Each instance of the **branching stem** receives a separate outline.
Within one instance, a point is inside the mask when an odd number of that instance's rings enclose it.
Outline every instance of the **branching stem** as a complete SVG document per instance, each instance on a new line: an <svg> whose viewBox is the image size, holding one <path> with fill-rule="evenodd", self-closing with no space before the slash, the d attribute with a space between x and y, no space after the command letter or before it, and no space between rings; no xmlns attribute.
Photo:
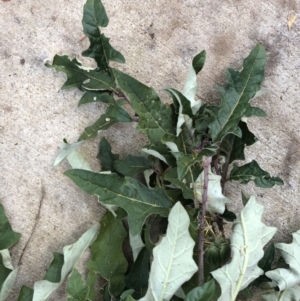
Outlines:
<svg viewBox="0 0 300 301"><path fill-rule="evenodd" d="M208 180L209 175L208 173L212 158L208 157L203 160L204 176L204 184L202 198L202 207L200 219L198 216L200 223L198 230L198 285L201 286L204 282L204 236L205 222L206 208L208 196L208 186L209 178ZM199 214L200 216L200 211Z"/></svg>

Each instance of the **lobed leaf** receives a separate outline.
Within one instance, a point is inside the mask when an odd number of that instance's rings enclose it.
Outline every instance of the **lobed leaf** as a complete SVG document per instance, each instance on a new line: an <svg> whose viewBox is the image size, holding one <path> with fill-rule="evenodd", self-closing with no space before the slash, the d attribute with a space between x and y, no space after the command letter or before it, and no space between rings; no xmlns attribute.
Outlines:
<svg viewBox="0 0 300 301"><path fill-rule="evenodd" d="M258 267L258 263L263 256L263 246L272 238L276 231L276 228L268 227L263 223L261 221L263 210L263 206L256 203L255 198L252 196L234 223L233 228L233 232L231 238L231 242L232 258L230 262L221 268L212 272L213 277L217 280L221 287L222 293L218 301L234 301L238 294L238 292L242 290L263 273L263 271Z"/></svg>
<svg viewBox="0 0 300 301"><path fill-rule="evenodd" d="M78 186L91 195L96 195L99 197L99 201L104 204L115 205L120 207L127 211L128 215L128 221L131 235L135 236L139 233L146 218L152 214L159 214L163 216L167 216L172 204L170 200L162 189L151 189L143 185L136 179L124 177L124 179L115 174L100 174L87 171L74 169L66 172L64 174L73 180Z"/></svg>
<svg viewBox="0 0 300 301"><path fill-rule="evenodd" d="M284 184L282 180L278 177L271 177L269 173L261 169L257 162L254 159L253 161L240 167L238 167L235 163L229 177L227 180L232 181L238 181L242 184L246 184L250 182L250 181L254 181L254 182L258 187L267 188L273 187L275 185L282 185Z"/></svg>
<svg viewBox="0 0 300 301"><path fill-rule="evenodd" d="M264 70L266 59L265 49L261 45L257 45L243 62L243 70L239 72L229 69L227 72L227 84L225 88L219 87L219 90L221 94L222 101L221 106L216 109L213 121L209 126L213 142L221 142L226 135L231 133L239 137L243 134L238 126L239 122L243 116L250 116L254 115L259 116L265 116L265 113L260 109L251 107L249 102L255 95L264 79Z"/></svg>
<svg viewBox="0 0 300 301"><path fill-rule="evenodd" d="M49 68L55 68L56 71L63 72L67 75L67 80L61 88L62 89L69 89L75 87L79 89L79 90L83 90L83 87L87 89L100 91L101 90L107 90L116 92L116 89L114 80L107 72L101 71L96 71L92 69L89 69L82 67L80 62L76 59L70 60L67 56L63 56L55 55L52 65L47 63L45 65Z"/></svg>
<svg viewBox="0 0 300 301"><path fill-rule="evenodd" d="M266 276L273 280L271 286L278 286L281 291L292 287L300 282L300 263L299 259L300 249L300 230L296 231L298 232L293 233L293 241L291 244L287 244L281 243L275 244L275 247L280 250L280 252L285 261L289 265L289 269L282 268L278 268L274 270L266 272Z"/></svg>
<svg viewBox="0 0 300 301"><path fill-rule="evenodd" d="M102 70L109 70L109 61L114 61L122 63L126 63L123 55L112 47L109 42L109 38L105 37L105 35L101 33L99 27L106 27L109 21L104 8L103 4L98 0L87 0L86 4L84 5L84 9L82 22L83 26L83 30L85 34L90 40L90 45L88 49L82 52L83 56L94 58L97 63L98 67Z"/></svg>
<svg viewBox="0 0 300 301"><path fill-rule="evenodd" d="M177 202L172 209L169 215L168 220L169 222L166 235L161 241L153 250L153 256L154 258L151 267L149 279L149 286L146 295L139 301L157 301L170 300L183 283L190 279L192 276L198 269L193 259L193 250L195 243L189 233L189 228L190 220L188 215L181 203Z"/></svg>
<svg viewBox="0 0 300 301"><path fill-rule="evenodd" d="M125 274L128 265L122 250L122 244L127 235L127 233L123 226L122 221L116 219L108 210L101 220L100 227L100 233L91 247L92 252L92 256L88 266L89 270L97 272L108 281L108 289L110 294L115 297L119 295L123 290L125 286Z"/></svg>

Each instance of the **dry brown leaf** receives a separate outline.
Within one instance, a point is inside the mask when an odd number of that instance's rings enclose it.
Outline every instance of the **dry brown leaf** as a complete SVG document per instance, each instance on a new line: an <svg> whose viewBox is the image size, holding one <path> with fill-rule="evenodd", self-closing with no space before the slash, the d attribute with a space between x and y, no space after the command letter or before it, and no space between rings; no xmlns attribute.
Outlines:
<svg viewBox="0 0 300 301"><path fill-rule="evenodd" d="M297 17L295 14L290 14L287 19L288 19L288 30L290 30L294 23Z"/></svg>

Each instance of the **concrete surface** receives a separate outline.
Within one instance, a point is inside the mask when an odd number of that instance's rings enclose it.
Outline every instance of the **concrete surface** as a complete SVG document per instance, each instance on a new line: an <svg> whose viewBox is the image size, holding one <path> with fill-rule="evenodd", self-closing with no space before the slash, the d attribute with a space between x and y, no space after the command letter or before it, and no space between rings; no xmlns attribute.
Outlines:
<svg viewBox="0 0 300 301"><path fill-rule="evenodd" d="M300 228L299 211L300 127L300 25L300 0L243 1L239 0L212 1L208 0L178 0L110 1L104 1L111 22L105 31L110 38L112 45L123 53L127 61L121 68L163 94L162 89L168 87L181 89L192 57L203 49L207 49L207 63L199 78L200 88L198 96L205 101L216 103L220 99L213 85L224 83L226 67L240 68L242 60L257 43L263 43L268 52L265 87L270 92L254 102L267 111L270 117L263 119L251 118L250 127L260 140L257 144L247 150L248 160L255 159L274 176L279 175L284 179L286 185L267 190L255 189L251 184L245 187L246 192L255 194L266 207L264 218L267 223L279 228L275 240L291 241L290 233ZM33 282L42 278L54 251L61 251L64 245L72 243L87 229L101 218L103 211L93 197L89 197L70 182L62 173L68 166L52 167L63 137L71 142L75 141L84 127L92 123L104 109L103 105L93 104L76 108L81 94L78 90L59 91L66 77L44 67L43 62L57 54L80 54L88 45L87 39L83 40L81 21L84 1L1 0L0 5L0 129L1 153L0 198L15 230L22 233L21 242L11 250L16 267L26 244L17 281L9 300L14 300L22 284L32 286ZM118 125L104 134L114 147L114 151L124 155L130 152L137 153L139 145L144 143L143 136L135 133L133 125ZM95 158L99 138L85 144L84 151L93 163L94 168L98 170L99 166ZM293 26L288 32L287 19L290 14L299 15ZM227 190L230 197L240 197L232 184ZM64 300L62 291L52 300ZM35 223L37 227L28 243ZM37 213L41 203L40 218Z"/></svg>

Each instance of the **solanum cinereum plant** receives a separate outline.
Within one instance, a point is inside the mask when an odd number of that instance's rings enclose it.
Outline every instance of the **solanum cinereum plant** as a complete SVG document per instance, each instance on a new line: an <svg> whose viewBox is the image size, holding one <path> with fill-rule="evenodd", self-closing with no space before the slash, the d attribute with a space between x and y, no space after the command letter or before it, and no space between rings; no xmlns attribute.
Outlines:
<svg viewBox="0 0 300 301"><path fill-rule="evenodd" d="M250 100L257 96L264 78L266 52L262 45L255 46L243 63L242 71L228 69L225 87L218 87L221 98L219 107L201 102L197 97L197 75L203 68L207 52L203 51L193 58L182 92L172 88L165 89L173 101L170 105L163 103L155 91L124 72L110 66L110 61L125 63L123 55L111 46L108 38L100 30L108 25L108 18L100 0L86 0L82 23L85 36L90 40L90 46L81 55L95 59L97 68L84 67L77 59L56 55L52 63L47 65L65 73L68 77L61 89L77 88L84 93L78 105L101 102L108 108L94 124L86 128L75 143L69 144L65 141L64 146L55 163L59 164L65 157L74 169L66 171L65 175L86 192L97 196L100 203L108 209L100 222L100 233L91 246L91 259L87 264L88 272L86 282L74 267L76 260L69 264L66 259L56 260L56 269L61 277L42 285L52 290L39 299L34 299L35 289L25 288L19 300L48 300L53 291L52 281L60 284L73 269L68 284L69 301L95 300L100 293L95 285L99 276L105 280L101 290L104 300L151 301L175 300L198 301L218 300L230 301L261 296L265 300L300 300L300 264L294 254L300 254L300 232L293 233L293 244L269 244L277 228L267 226L261 221L263 206L257 203L254 196L248 197L242 193L243 209L236 215L227 208L233 201L224 196L226 183L232 180L244 185L252 181L259 187L268 188L283 184L282 180L263 170L256 161L245 163L244 148L255 143L257 139L247 126L247 118L254 116L263 117L267 115L262 109L251 105ZM137 122L136 129L146 135L149 142L141 150L141 156L129 155L123 158L113 152L104 131L118 122ZM92 171L88 163L76 148L86 140L97 136L101 130L101 138L98 155L101 165L101 171ZM83 250L94 240L95 232L95 227L85 241ZM225 235L224 222L232 224L232 230ZM122 252L128 237L130 245L130 252ZM281 257L275 261L275 248L281 252ZM26 291L30 297L25 299Z"/></svg>

